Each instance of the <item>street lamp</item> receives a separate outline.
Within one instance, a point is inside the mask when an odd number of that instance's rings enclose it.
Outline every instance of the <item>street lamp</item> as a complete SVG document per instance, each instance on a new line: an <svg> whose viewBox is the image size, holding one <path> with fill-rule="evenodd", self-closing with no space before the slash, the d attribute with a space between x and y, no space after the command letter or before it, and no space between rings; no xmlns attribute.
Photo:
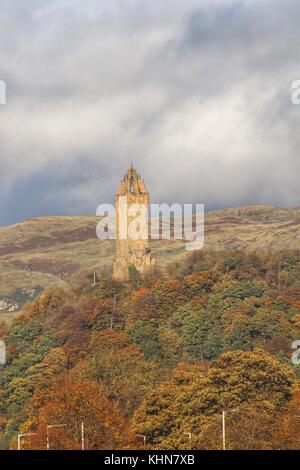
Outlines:
<svg viewBox="0 0 300 470"><path fill-rule="evenodd" d="M146 449L146 444L147 436L146 435L142 435L138 434L137 436L143 438L143 441L144 449Z"/></svg>
<svg viewBox="0 0 300 470"><path fill-rule="evenodd" d="M226 425L225 420L226 414L231 413L237 412L240 410L236 409L230 409L232 410L223 411L222 414L222 428L223 446L223 450L226 450Z"/></svg>
<svg viewBox="0 0 300 470"><path fill-rule="evenodd" d="M84 421L82 421L81 424L81 450L85 451L85 441L84 426Z"/></svg>
<svg viewBox="0 0 300 470"><path fill-rule="evenodd" d="M24 434L18 434L18 451L22 450L21 449L21 440L22 438L34 435L36 435L36 433L28 433Z"/></svg>
<svg viewBox="0 0 300 470"><path fill-rule="evenodd" d="M183 434L188 436L189 442L189 450L192 450L192 433L188 432L184 432Z"/></svg>
<svg viewBox="0 0 300 470"><path fill-rule="evenodd" d="M66 427L68 425L66 424L58 424L56 425L47 425L47 450L50 450L50 444L49 433L49 429L56 428Z"/></svg>

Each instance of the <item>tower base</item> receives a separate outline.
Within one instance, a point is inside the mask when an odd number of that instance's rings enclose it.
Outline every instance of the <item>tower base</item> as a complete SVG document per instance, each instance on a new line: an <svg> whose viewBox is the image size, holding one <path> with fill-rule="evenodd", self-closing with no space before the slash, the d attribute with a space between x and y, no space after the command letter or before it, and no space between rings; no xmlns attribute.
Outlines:
<svg viewBox="0 0 300 470"><path fill-rule="evenodd" d="M129 277L128 268L131 266L135 266L136 270L142 275L149 273L155 264L155 259L151 253L151 250L148 248L144 250L134 250L131 255L127 258L123 257L115 260L113 264L113 279L121 281L128 281Z"/></svg>

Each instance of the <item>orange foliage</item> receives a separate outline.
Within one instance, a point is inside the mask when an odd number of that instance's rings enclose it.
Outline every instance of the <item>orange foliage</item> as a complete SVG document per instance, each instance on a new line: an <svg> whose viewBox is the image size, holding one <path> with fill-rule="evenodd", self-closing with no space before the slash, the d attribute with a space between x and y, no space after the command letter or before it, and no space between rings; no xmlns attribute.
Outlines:
<svg viewBox="0 0 300 470"><path fill-rule="evenodd" d="M80 449L81 443L81 423L84 422L85 446L86 450L105 449L114 449L135 448L136 437L132 432L127 422L116 405L107 399L99 385L92 381L84 383L77 383L66 379L63 384L59 384L52 389L53 394L51 399L41 408L37 420L37 426L36 435L27 441L27 446L32 449L46 449L46 425L65 425L61 427L54 427L48 430L51 449Z"/></svg>
<svg viewBox="0 0 300 470"><path fill-rule="evenodd" d="M208 292L211 290L214 283L214 278L212 274L208 272L198 272L200 273L195 273L185 277L184 280L183 287L184 291L188 298L190 298L200 294L203 294Z"/></svg>

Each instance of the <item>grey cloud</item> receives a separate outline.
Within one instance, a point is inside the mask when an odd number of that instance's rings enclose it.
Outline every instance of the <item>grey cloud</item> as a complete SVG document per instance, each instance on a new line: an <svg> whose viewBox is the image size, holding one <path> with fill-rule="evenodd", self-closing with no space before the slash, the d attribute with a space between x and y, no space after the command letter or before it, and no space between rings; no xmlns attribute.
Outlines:
<svg viewBox="0 0 300 470"><path fill-rule="evenodd" d="M70 214L94 212L99 203L112 201L118 181L132 159L143 175L155 201L204 202L210 208L252 203L299 204L298 175L300 168L298 153L300 108L291 104L291 82L300 77L297 41L300 4L295 0L190 0L186 2L179 0L29 0L22 2L2 0L0 20L0 79L6 80L8 91L8 105L0 108L0 179L0 224L47 213Z"/></svg>

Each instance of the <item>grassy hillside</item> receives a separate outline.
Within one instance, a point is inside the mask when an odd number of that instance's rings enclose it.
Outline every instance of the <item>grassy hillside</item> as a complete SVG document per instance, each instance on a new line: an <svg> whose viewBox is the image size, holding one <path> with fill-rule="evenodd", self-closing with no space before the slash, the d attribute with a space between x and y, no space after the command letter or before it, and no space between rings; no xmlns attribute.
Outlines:
<svg viewBox="0 0 300 470"><path fill-rule="evenodd" d="M89 271L107 271L111 269L114 252L114 241L99 241L96 237L96 226L99 219L94 216L79 216L77 217L41 217L11 226L0 228L0 316L8 318L21 308L23 303L36 295L41 288L57 286L66 287L74 279ZM284 209L273 206L250 206L210 212L206 215L205 232L205 248L213 250L234 249L252 251L275 251L299 249L300 243L300 208ZM183 241L152 241L151 245L156 257L158 267L163 270L170 263L179 261L186 256Z"/></svg>

